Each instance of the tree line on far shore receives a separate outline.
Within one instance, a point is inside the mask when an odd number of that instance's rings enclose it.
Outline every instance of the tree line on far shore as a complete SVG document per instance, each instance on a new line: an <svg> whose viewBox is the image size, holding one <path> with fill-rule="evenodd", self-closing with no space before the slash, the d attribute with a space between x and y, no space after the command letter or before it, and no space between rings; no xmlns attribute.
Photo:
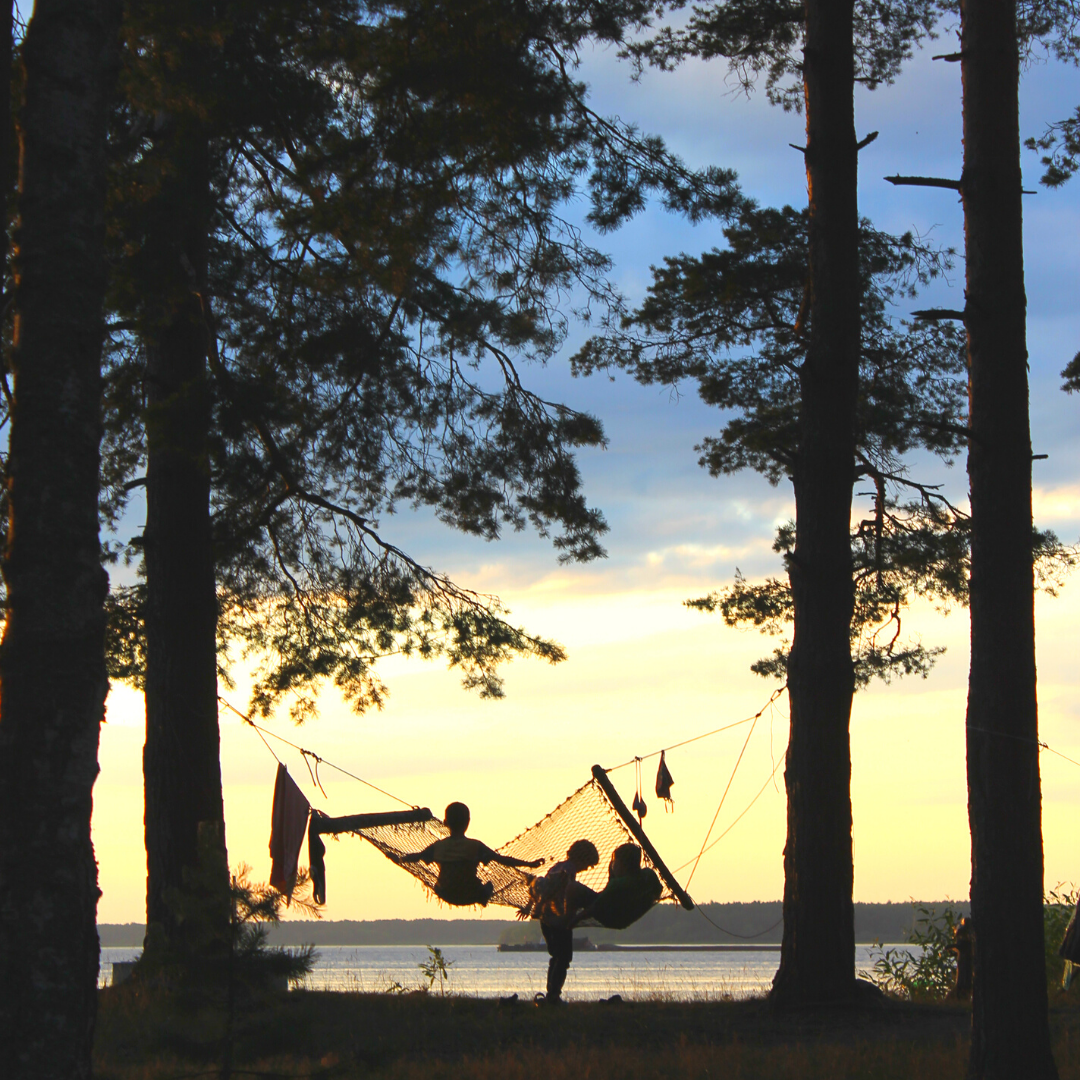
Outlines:
<svg viewBox="0 0 1080 1080"><path fill-rule="evenodd" d="M330 946L369 945L486 945L540 938L538 926L507 920L477 919L417 919L285 921L269 927L267 942L277 947L309 944ZM773 944L781 942L782 902L706 903L698 906L725 931L711 925L696 914L673 905L659 905L627 930L613 931L590 927L583 931L593 942L608 941L635 944L754 942ZM966 915L968 904L944 901L927 903L854 903L856 944L906 942L921 907L943 908L946 904ZM98 924L101 947L141 947L146 929L142 923Z"/></svg>

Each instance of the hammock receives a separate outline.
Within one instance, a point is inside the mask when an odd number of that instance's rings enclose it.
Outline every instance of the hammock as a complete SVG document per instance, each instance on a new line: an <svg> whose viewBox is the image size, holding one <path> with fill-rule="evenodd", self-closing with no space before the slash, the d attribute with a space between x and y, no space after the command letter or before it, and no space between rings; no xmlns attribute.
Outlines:
<svg viewBox="0 0 1080 1080"><path fill-rule="evenodd" d="M664 886L659 900L676 900L689 911L694 903L678 884L600 766L593 765L592 778L545 817L499 848L498 852L525 860L545 859L549 863L561 860L572 842L583 837L595 843L600 857L597 866L578 875L578 880L599 893L607 883L608 863L615 848L630 841L642 848L643 865L653 868ZM331 818L313 811L309 826L309 859L317 903L325 903L325 873L321 835L348 833L364 838L433 892L439 870L435 864L400 862L403 856L424 850L432 842L450 835L447 827L426 808L414 810ZM478 866L477 877L494 885L490 902L520 909L530 902L528 886L533 877L525 871L492 863Z"/></svg>

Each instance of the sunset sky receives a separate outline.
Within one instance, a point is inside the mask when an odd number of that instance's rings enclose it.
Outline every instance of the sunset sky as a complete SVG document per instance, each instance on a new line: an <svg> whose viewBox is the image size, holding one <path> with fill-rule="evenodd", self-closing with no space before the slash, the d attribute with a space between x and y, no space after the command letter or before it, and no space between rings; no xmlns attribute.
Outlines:
<svg viewBox="0 0 1080 1080"><path fill-rule="evenodd" d="M587 779L593 762L610 766L749 716L761 708L774 688L748 670L772 642L683 607L682 601L730 582L737 566L751 580L780 570L771 547L775 525L794 515L790 485L773 488L754 473L715 481L697 466L694 445L719 427L720 415L698 402L690 385L676 398L663 388L641 388L626 376L572 380L563 357L527 374L530 386L603 419L610 445L581 455L586 493L610 521L606 561L561 568L549 543L523 532L491 544L450 532L427 514L402 513L381 523L385 537L465 586L500 595L515 621L566 646L570 659L555 667L521 661L506 669L506 700L486 703L460 689L459 676L436 664L391 660L380 669L392 692L384 711L357 718L331 691L322 696L320 718L297 731L283 715L267 726L396 795L440 813L448 801L462 799L473 808L472 834L496 847L542 816ZM870 901L965 897L970 875L963 736L967 665L968 615L915 609L904 623L948 650L928 679L874 686L856 696L852 724L855 898ZM649 73L636 85L610 54L598 53L582 65L597 107L661 135L691 164L736 167L745 191L764 205L805 204L803 160L787 144L803 142L803 118L737 94L719 64L688 64L672 75ZM1025 213L1033 449L1050 457L1035 463L1035 521L1071 543L1080 540L1080 400L1061 393L1059 372L1080 347L1080 180L1027 198ZM945 39L915 57L896 85L857 98L858 135L881 131L860 157L860 208L880 229L916 231L962 250L962 211L954 191L890 187L881 177L897 172L959 177L962 156L959 65L931 62L930 53L953 51ZM95 797L94 832L102 891L99 922L143 921L142 698L119 686L110 695ZM696 856L746 736L746 725L670 753L676 809L666 814L651 792L657 759L645 762L646 829L672 869ZM689 889L697 900L774 900L783 892L784 802L782 768L746 817L703 858ZM1080 678L1075 659L1080 620L1080 579L1037 604L1040 728L1050 747L1080 763ZM426 899L420 886L357 838L327 845L328 919L455 917L479 912L450 910ZM222 712L222 753L229 855L265 881L275 761L252 731ZM596 242L616 259L616 278L630 298L640 298L649 281L649 266L681 251L696 254L723 241L715 223L695 228L656 209ZM1080 802L1080 765L1044 751L1042 761L1047 886L1080 881L1075 829ZM787 741L787 704L784 697L759 720L716 825L725 829L766 782ZM1038 135L1046 122L1066 116L1080 100L1080 77L1073 69L1035 64L1025 76L1021 135ZM333 815L394 808L384 797L323 767L327 799L314 789L299 755L274 745L314 805ZM949 281L934 287L930 303L962 308L963 268L959 261ZM949 472L930 466L958 502L965 498L963 462ZM1034 153L1025 152L1025 186L1033 189L1041 172ZM612 774L628 801L633 797L633 767ZM247 703L242 671L238 688L225 694L240 709Z"/></svg>

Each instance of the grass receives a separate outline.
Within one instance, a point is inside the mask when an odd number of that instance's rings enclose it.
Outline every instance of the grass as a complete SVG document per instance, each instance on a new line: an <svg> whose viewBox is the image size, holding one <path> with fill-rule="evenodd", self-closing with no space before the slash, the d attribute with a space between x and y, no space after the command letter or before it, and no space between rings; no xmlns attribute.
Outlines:
<svg viewBox="0 0 1080 1080"><path fill-rule="evenodd" d="M689 1080L722 1077L726 1080L832 1080L964 1080L970 1015L961 1005L890 1002L856 1011L815 1011L777 1015L762 1001L664 1001L573 1004L557 1010L536 1009L529 1004L450 996L293 992L249 1002L236 1034L233 1075L334 1080ZM97 1080L177 1080L219 1076L221 1024L219 1011L196 1003L180 1004L128 986L102 991L95 1059ZM1080 1080L1080 1012L1075 995L1057 997L1050 1013L1060 1080Z"/></svg>

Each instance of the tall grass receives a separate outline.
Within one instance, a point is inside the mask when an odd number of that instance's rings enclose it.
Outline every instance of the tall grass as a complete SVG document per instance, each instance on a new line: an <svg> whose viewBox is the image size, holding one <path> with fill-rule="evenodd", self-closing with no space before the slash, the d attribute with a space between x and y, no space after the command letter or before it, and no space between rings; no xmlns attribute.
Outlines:
<svg viewBox="0 0 1080 1080"><path fill-rule="evenodd" d="M843 1080L872 1077L877 1080L964 1080L967 1058L967 1046L959 1041L950 1046L919 1047L909 1043L865 1044L852 1046L806 1045L771 1047L745 1045L736 1041L721 1045L680 1044L669 1049L648 1051L618 1048L572 1048L538 1052L522 1048L494 1055L450 1061L426 1060L399 1062L379 1074L379 1080L596 1080L796 1080Z"/></svg>
<svg viewBox="0 0 1080 1080"><path fill-rule="evenodd" d="M852 1045L815 1043L790 1046L749 1045L736 1041L718 1045L680 1044L667 1049L573 1047L543 1051L523 1046L488 1055L456 1058L417 1058L400 1060L383 1067L342 1059L332 1051L318 1059L281 1056L259 1060L236 1073L286 1080L455 1080L721 1080L965 1080L968 1050L966 1040L958 1039L947 1045L922 1045L908 1041L861 1042ZM193 1076L190 1062L163 1058L125 1067L97 1071L98 1080L179 1080ZM1059 1044L1057 1057L1061 1080L1080 1080L1080 1061ZM213 1077L213 1071L199 1075Z"/></svg>
<svg viewBox="0 0 1080 1080"><path fill-rule="evenodd" d="M677 1001L615 1005L581 1004L554 1010L447 995L368 995L288 993L253 1007L236 1049L232 1076L290 1080L677 1080L964 1080L968 1053L968 1013L955 1005L897 1005L856 1013L775 1014L754 1002L696 1004ZM96 1080L218 1080L220 1059L205 1037L216 1022L211 1010L185 1011L160 995L123 987L103 993L95 1061ZM1050 1016L1060 1080L1080 1080L1080 1013L1074 996L1063 995Z"/></svg>

